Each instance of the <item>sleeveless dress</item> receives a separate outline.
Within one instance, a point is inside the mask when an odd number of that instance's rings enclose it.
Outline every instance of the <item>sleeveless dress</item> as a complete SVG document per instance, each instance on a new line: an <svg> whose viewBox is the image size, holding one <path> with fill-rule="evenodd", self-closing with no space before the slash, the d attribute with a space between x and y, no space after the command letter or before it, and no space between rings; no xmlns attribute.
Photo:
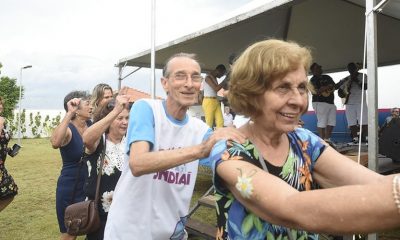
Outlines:
<svg viewBox="0 0 400 240"><path fill-rule="evenodd" d="M3 129L0 133L0 200L15 196L18 192L18 188L13 179L11 175L9 175L7 170L5 167L5 161L7 156L8 150L8 143L11 137L7 129L5 124Z"/></svg>
<svg viewBox="0 0 400 240"><path fill-rule="evenodd" d="M80 163L81 158L83 151L83 141L81 136L78 131L72 123L69 123L68 127L71 129L72 135L71 141L66 145L60 148L60 152L62 159L63 164L60 175L58 179L56 191L56 209L59 227L61 233L65 233L66 229L64 223L64 214L66 207L74 203L79 202L85 200L85 195L83 189L84 183L87 176L87 168L85 164ZM78 181L76 190L74 200L71 199L77 176L78 177ZM86 123L89 127L90 122ZM78 173L79 167L80 169L79 174Z"/></svg>

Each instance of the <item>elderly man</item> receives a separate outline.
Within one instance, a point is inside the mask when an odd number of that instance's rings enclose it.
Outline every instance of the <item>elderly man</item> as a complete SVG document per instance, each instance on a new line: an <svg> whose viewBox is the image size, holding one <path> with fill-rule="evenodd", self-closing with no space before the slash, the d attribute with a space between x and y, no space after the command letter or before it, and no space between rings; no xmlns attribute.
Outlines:
<svg viewBox="0 0 400 240"><path fill-rule="evenodd" d="M220 139L231 139L241 142L245 140L243 135L233 129L219 129L213 133L205 123L187 115L188 108L196 103L202 80L200 66L192 54L179 53L173 56L168 60L163 71L162 85L167 94L167 100L139 100L132 106L127 136L127 152L129 156L129 161L127 161L115 190L113 201L109 213L105 233L105 239L113 240L124 239L183 239L187 237L184 229L195 182L197 174L198 160L208 156L214 144Z"/></svg>

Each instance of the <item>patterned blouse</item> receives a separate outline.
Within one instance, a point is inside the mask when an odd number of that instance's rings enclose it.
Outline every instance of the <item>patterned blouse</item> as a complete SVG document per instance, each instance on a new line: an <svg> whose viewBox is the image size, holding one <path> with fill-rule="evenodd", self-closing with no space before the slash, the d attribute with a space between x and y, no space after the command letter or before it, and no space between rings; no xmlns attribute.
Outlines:
<svg viewBox="0 0 400 240"><path fill-rule="evenodd" d="M125 161L126 154L125 151L126 139L124 135L120 143L115 144L107 139L105 157L103 165L102 174L100 183L99 204L99 209L100 217L104 219L107 216L113 197L114 190L117 183L121 174L122 168ZM99 171L100 165L100 155L104 145L100 144L96 150L92 155L87 158L88 174L88 180L86 192L89 199L94 199L96 187L97 176Z"/></svg>
<svg viewBox="0 0 400 240"><path fill-rule="evenodd" d="M225 149L217 151L213 150L212 155L219 153L219 157L211 156L212 159L216 159L213 163L215 194L217 205L216 209L217 213L217 222L218 230L216 239L275 239L286 240L299 239L303 240L308 239L319 239L318 234L310 233L301 230L289 229L285 227L272 224L261 219L255 214L246 209L223 184L223 182L217 174L216 169L219 164L226 159L237 159L249 162L263 169L259 161L259 154L252 142L248 141L243 144L233 143L227 150L224 142ZM299 191L309 190L318 188L318 185L312 181L312 175L315 163L325 148L321 139L306 129L299 128L292 132L288 133L289 143L289 153L286 161L282 167L274 166L265 161L269 173L274 175L280 178Z"/></svg>
<svg viewBox="0 0 400 240"><path fill-rule="evenodd" d="M18 192L18 188L14 181L14 180L5 167L5 162L7 157L8 151L8 143L10 140L11 136L8 130L6 125L4 123L4 127L0 133L0 200L15 196Z"/></svg>

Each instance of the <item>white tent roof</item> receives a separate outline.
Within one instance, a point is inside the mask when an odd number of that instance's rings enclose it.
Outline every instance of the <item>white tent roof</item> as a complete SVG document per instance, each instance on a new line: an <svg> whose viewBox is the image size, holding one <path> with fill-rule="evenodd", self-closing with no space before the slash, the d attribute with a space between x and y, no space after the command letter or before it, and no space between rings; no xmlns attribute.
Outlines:
<svg viewBox="0 0 400 240"><path fill-rule="evenodd" d="M168 57L179 52L196 53L202 65L202 70L210 70L220 63L227 64L228 56L232 53L239 53L249 45L259 40L267 38L276 38L295 41L308 46L313 50L314 60L321 64L326 72L344 69L349 61L362 62L363 54L365 15L365 2L360 0L259 0L233 13L237 15L204 29L166 43L156 47L156 67L161 68ZM380 66L400 63L400 1L391 0L387 3L382 13L377 17L378 41L378 62ZM129 66L150 67L150 49L119 60L116 66Z"/></svg>

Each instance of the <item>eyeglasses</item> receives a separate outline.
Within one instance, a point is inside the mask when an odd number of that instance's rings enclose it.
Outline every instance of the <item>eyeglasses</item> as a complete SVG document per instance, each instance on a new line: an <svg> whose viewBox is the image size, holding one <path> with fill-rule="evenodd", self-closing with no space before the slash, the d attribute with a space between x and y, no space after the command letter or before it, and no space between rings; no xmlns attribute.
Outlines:
<svg viewBox="0 0 400 240"><path fill-rule="evenodd" d="M178 81L187 81L189 76L190 76L191 80L196 83L200 83L203 79L203 77L201 75L197 74L190 75L185 73L177 73L173 75L173 78Z"/></svg>

